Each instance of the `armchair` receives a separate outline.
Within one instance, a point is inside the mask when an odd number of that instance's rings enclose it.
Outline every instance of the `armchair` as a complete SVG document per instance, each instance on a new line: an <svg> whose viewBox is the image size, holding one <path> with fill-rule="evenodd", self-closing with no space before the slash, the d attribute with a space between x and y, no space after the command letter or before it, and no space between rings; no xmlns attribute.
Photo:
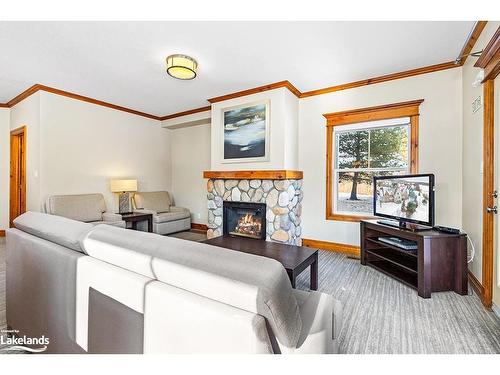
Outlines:
<svg viewBox="0 0 500 375"><path fill-rule="evenodd" d="M84 222L90 223L94 225L101 224L106 224L125 228L125 223L122 219L121 215L109 212L106 212L107 208L102 194L97 193L95 194L68 195L59 195L49 196L46 202L45 209L46 213Z"/></svg>
<svg viewBox="0 0 500 375"><path fill-rule="evenodd" d="M189 210L185 208L173 206L170 194L166 191L160 191L156 192L139 192L135 193L132 199L132 203L134 212L149 213L153 215L153 232L159 234L164 235L185 230L189 230L191 227L191 215Z"/></svg>

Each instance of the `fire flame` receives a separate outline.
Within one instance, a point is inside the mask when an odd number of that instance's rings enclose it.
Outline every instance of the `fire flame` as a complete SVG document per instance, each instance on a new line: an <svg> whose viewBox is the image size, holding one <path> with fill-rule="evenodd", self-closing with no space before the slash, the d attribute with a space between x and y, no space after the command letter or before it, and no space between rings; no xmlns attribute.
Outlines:
<svg viewBox="0 0 500 375"><path fill-rule="evenodd" d="M261 232L262 223L260 218L255 218L250 212L239 218L238 223L234 231L244 234L256 236L259 236Z"/></svg>

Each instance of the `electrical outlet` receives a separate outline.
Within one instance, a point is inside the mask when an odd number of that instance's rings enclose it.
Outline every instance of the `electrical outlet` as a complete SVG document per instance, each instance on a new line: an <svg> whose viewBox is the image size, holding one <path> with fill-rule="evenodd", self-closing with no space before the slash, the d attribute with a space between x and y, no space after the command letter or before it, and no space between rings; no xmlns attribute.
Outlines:
<svg viewBox="0 0 500 375"><path fill-rule="evenodd" d="M196 213L196 217L197 219L201 219L201 214L200 213Z"/></svg>

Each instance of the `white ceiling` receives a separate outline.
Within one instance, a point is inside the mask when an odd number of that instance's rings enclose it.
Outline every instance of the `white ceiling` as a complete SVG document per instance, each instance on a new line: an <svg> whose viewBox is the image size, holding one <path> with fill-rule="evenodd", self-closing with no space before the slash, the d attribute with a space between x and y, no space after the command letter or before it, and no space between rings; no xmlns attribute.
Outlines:
<svg viewBox="0 0 500 375"><path fill-rule="evenodd" d="M301 91L306 91L410 69L455 60L475 22L424 22L0 22L0 103L8 101L32 85L38 83L153 114L164 115L208 105L205 99L287 79ZM164 69L164 57L174 53L184 53L196 58L199 63L198 77L191 81L178 81L168 76Z"/></svg>

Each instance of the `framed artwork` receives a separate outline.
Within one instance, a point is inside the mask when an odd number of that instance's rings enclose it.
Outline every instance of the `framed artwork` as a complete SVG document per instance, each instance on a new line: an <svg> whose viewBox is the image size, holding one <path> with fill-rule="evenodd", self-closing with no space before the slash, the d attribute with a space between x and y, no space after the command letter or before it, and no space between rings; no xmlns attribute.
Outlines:
<svg viewBox="0 0 500 375"><path fill-rule="evenodd" d="M223 163L242 162L256 162L269 160L269 115L270 109L269 101L260 101L262 102L251 103L223 109L222 111L223 129Z"/></svg>

